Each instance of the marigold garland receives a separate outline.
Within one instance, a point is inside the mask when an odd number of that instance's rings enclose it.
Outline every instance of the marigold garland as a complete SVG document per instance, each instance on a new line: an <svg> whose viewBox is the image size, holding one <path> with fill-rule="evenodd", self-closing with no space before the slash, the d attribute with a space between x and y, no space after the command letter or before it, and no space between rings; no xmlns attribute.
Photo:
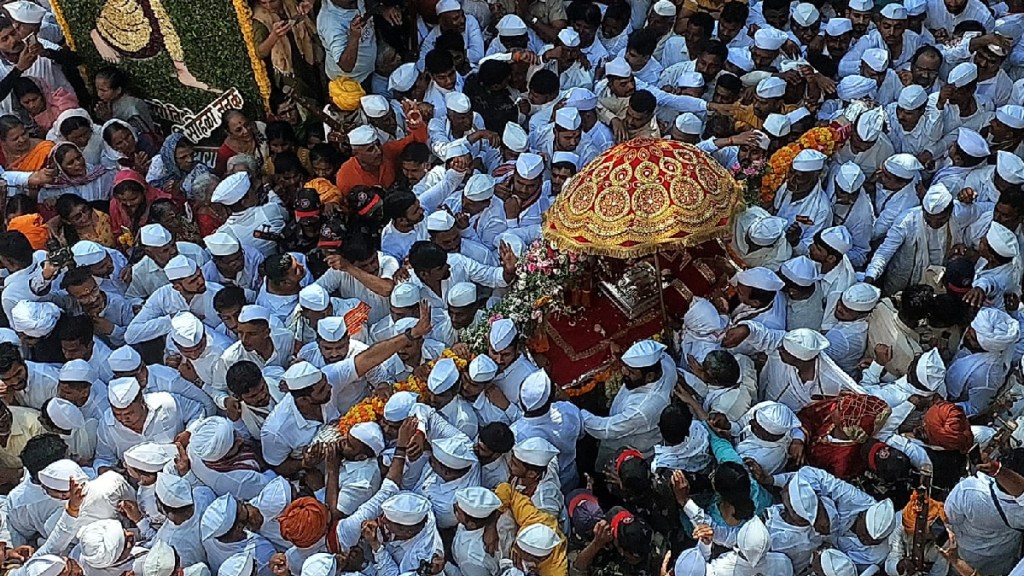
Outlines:
<svg viewBox="0 0 1024 576"><path fill-rule="evenodd" d="M351 408L338 422L338 430L342 435L346 434L352 426L360 423L376 421L382 416L386 399L374 394L362 400ZM392 393L405 391L423 395L427 390L425 382L411 374L406 380L392 384ZM450 358L454 361L459 372L463 373L468 367L469 361L459 356L450 349L446 349L441 353L441 358ZM426 365L432 369L436 361L430 361Z"/></svg>
<svg viewBox="0 0 1024 576"><path fill-rule="evenodd" d="M805 133L795 142L781 148L774 153L769 160L767 170L762 179L760 197L763 204L767 206L773 203L775 194L785 181L792 166L794 158L802 151L806 149L814 149L828 156L832 155L843 145L849 134L849 130L845 130L835 125L830 125L825 127L815 127Z"/></svg>

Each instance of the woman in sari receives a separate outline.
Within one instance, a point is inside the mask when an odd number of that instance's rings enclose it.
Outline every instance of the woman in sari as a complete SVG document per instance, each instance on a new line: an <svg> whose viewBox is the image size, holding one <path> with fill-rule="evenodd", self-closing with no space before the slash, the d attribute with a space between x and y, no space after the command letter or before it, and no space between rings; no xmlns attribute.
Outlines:
<svg viewBox="0 0 1024 576"><path fill-rule="evenodd" d="M92 122L92 118L84 108L73 108L60 113L47 135L47 139L56 143L67 141L75 144L82 152L88 164L100 165L104 146L102 135L102 128Z"/></svg>
<svg viewBox="0 0 1024 576"><path fill-rule="evenodd" d="M16 80L13 86L14 99L37 126L39 135L45 135L51 128L59 115L66 110L77 108L79 104L76 96L63 87L52 89L40 80L22 76Z"/></svg>
<svg viewBox="0 0 1024 576"><path fill-rule="evenodd" d="M250 121L241 110L227 110L222 117L222 127L226 135L225 139L217 152L214 173L220 176L224 176L227 170L227 163L230 158L239 154L247 154L255 158L261 170L269 154L266 138L264 134L265 126Z"/></svg>
<svg viewBox="0 0 1024 576"><path fill-rule="evenodd" d="M138 138L137 131L126 122L119 119L115 119L105 122L102 126L102 134L104 145L101 162L103 166L112 169L128 168L144 174L148 172L152 158L157 152L159 148L149 148Z"/></svg>
<svg viewBox="0 0 1024 576"><path fill-rule="evenodd" d="M126 231L131 234L132 239L136 237L140 228L149 222L149 208L154 201L163 198L170 198L169 194L147 184L142 176L131 170L125 169L118 172L115 177L112 196L109 210L113 232L124 249L130 248L130 244L121 243L121 238Z"/></svg>
<svg viewBox="0 0 1024 576"><path fill-rule="evenodd" d="M50 237L58 239L65 246L72 246L80 240L89 240L110 248L117 248L112 230L109 216L103 212L94 208L86 201L74 194L66 193L57 198L56 205L57 216L49 221Z"/></svg>
<svg viewBox="0 0 1024 576"><path fill-rule="evenodd" d="M223 205L210 203L210 199L215 188L220 181L217 176L212 173L206 173L195 178L192 189L192 197L190 201L193 217L199 228L200 234L204 237L214 233L226 220L228 215Z"/></svg>
<svg viewBox="0 0 1024 576"><path fill-rule="evenodd" d="M60 195L71 193L96 206L104 207L110 196L114 173L105 167L88 164L79 148L71 142L62 142L54 146L51 152L53 163L57 168L58 174L55 180L41 189L37 199L52 206Z"/></svg>
<svg viewBox="0 0 1024 576"><path fill-rule="evenodd" d="M21 120L11 114L0 117L0 150L3 154L0 163L9 171L33 173L44 170L50 157L50 153L54 146L53 142L31 137ZM20 192L27 192L34 195L31 190L15 190L13 186L9 186L8 196Z"/></svg>
<svg viewBox="0 0 1024 576"><path fill-rule="evenodd" d="M185 199L191 199L194 182L197 177L212 170L202 162L196 162L194 158L194 145L183 134L176 132L169 135L164 141L159 154L152 159L146 178L147 182L179 199L183 203Z"/></svg>

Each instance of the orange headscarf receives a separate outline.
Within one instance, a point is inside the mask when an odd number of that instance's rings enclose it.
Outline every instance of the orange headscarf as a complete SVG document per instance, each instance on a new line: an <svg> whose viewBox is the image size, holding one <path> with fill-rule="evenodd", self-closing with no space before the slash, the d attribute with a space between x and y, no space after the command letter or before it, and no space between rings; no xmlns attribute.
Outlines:
<svg viewBox="0 0 1024 576"><path fill-rule="evenodd" d="M47 240L49 239L49 232L40 215L35 213L31 213L15 217L8 223L8 229L14 231L18 231L25 235L34 250L41 250L45 249Z"/></svg>
<svg viewBox="0 0 1024 576"><path fill-rule="evenodd" d="M929 408L924 416L923 427L927 442L938 447L949 450L954 450L965 453L970 449L974 441L973 433L963 409L953 403L946 401L940 401Z"/></svg>
<svg viewBox="0 0 1024 576"><path fill-rule="evenodd" d="M299 548L307 548L312 546L325 536L328 527L329 513L326 505L311 497L301 497L290 503L278 517L281 536Z"/></svg>
<svg viewBox="0 0 1024 576"><path fill-rule="evenodd" d="M904 530L908 532L913 532L915 528L916 518L916 503L918 496L917 490L914 490L908 503L902 511L902 519ZM938 519L945 523L947 521L943 503L926 495L926 503L928 510L927 524L930 526Z"/></svg>

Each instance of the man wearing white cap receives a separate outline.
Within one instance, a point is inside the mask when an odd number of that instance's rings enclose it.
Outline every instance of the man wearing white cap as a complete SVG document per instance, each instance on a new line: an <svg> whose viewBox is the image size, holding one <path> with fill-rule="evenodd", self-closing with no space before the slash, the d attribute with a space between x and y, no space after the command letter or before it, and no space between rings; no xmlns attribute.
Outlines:
<svg viewBox="0 0 1024 576"><path fill-rule="evenodd" d="M466 216L465 228L460 228L460 233L464 238L476 241L486 247L495 247L496 237L507 229L503 201L494 195L495 181L493 177L487 174L474 174L468 178L460 194L451 194L443 204L457 217L456 222L460 222L462 214Z"/></svg>
<svg viewBox="0 0 1024 576"><path fill-rule="evenodd" d="M802 151L794 158L792 168L783 186L777 191L774 201L776 215L786 219L789 226L786 235L796 254L805 254L816 233L830 223L832 219L831 202L820 183L827 156L815 150L808 149Z"/></svg>
<svg viewBox="0 0 1024 576"><path fill-rule="evenodd" d="M971 171L964 177L963 188L971 188L977 195L976 201L990 203L994 203L998 201L1003 193L1020 190L1024 180L1024 160L1014 153L999 149L996 153L996 161L994 165L987 165Z"/></svg>
<svg viewBox="0 0 1024 576"><path fill-rule="evenodd" d="M489 489L478 486L462 488L455 493L456 517L459 523L455 535L452 548L453 559L462 572L469 575L498 573L501 555L499 551L489 552L484 545L484 532L497 522L498 517L496 513L502 506L500 499Z"/></svg>
<svg viewBox="0 0 1024 576"><path fill-rule="evenodd" d="M124 255L117 250L105 247L95 242L84 240L79 240L71 248L76 267L88 270L105 292L124 296L128 285L122 280L122 273L129 263Z"/></svg>
<svg viewBox="0 0 1024 576"><path fill-rule="evenodd" d="M125 507L130 519L134 521L142 533L152 535L163 524L165 518L158 508L155 491L156 474L163 470L166 465L172 462L178 453L176 445L148 442L143 442L132 447L125 451L123 460L126 474L137 482L137 507Z"/></svg>
<svg viewBox="0 0 1024 576"><path fill-rule="evenodd" d="M161 544L173 546L182 565L188 566L206 562L206 552L202 544L200 524L203 513L216 498L214 492L206 486L192 486L186 479L167 472L157 472L155 486L156 498L167 519L161 526L153 540L157 543L151 550L150 554L154 553Z"/></svg>
<svg viewBox="0 0 1024 576"><path fill-rule="evenodd" d="M250 247L242 245L239 240L226 231L220 231L204 238L204 243L211 255L211 260L201 266L202 275L212 282L225 286L239 286L247 291L247 298L255 298L254 292L259 289L261 283L259 269L265 257L263 253Z"/></svg>
<svg viewBox="0 0 1024 576"><path fill-rule="evenodd" d="M171 331L171 318L176 314L182 312L190 312L213 329L221 326L222 323L213 304L214 297L221 288L219 284L206 281L196 262L180 254L168 260L163 271L169 283L159 287L147 298L142 308L126 329L125 340L127 344L139 344L158 338L166 337Z"/></svg>
<svg viewBox="0 0 1024 576"><path fill-rule="evenodd" d="M113 379L108 385L108 399L112 410L105 414L98 431L95 467L99 470L116 467L128 449L142 442L171 443L185 428L184 414L175 397L166 392L153 392L144 394L138 380L132 376Z"/></svg>
<svg viewBox="0 0 1024 576"><path fill-rule="evenodd" d="M458 226L458 222L452 214L447 210L442 209L434 212L427 217L427 227L430 240L450 254L460 254L476 263L486 266L497 266L497 255L493 250L474 240L462 236L463 230Z"/></svg>
<svg viewBox="0 0 1024 576"><path fill-rule="evenodd" d="M139 230L139 240L145 256L131 267L126 295L130 299L146 299L160 287L168 283L164 268L171 259L180 254L187 257L200 266L206 263L209 258L206 252L196 244L185 242L175 242L170 232L160 224L147 224Z"/></svg>
<svg viewBox="0 0 1024 576"><path fill-rule="evenodd" d="M839 150L835 156L835 160L840 163L852 161L858 164L866 174L873 174L894 152L893 146L884 132L885 115L881 107L863 112L858 116L850 139Z"/></svg>
<svg viewBox="0 0 1024 576"><path fill-rule="evenodd" d="M280 474L287 477L293 475L305 467L304 456L305 450L322 425L339 417L338 411L331 403L331 386L323 372L306 361L301 361L287 368L283 376L283 382L287 385L289 393L270 413L262 428L260 435L264 460Z"/></svg>
<svg viewBox="0 0 1024 576"><path fill-rule="evenodd" d="M859 166L849 161L836 167L833 174L834 184L832 188L836 198L833 208L832 226L825 229L830 231L826 240L821 241L818 235L811 246L818 244L818 248L825 248L814 253L809 247L808 255L822 266L823 276L839 276L849 265L848 273L853 274L853 266L863 266L871 249L870 241L874 223L874 213L871 201L864 189L865 177Z"/></svg>
<svg viewBox="0 0 1024 576"><path fill-rule="evenodd" d="M471 404L477 416L477 420L481 428L490 423L498 422L507 425L519 418L521 412L515 402L511 402L494 382L499 370L498 365L487 355L480 355L473 359L469 364L466 370L461 376L461 384L460 395ZM484 473L488 473L485 465Z"/></svg>
<svg viewBox="0 0 1024 576"><path fill-rule="evenodd" d="M230 345L215 364L214 373L214 387L222 390L226 388L225 379L227 370L234 364L243 360L253 361L262 369L271 365L283 368L288 366L294 354L294 334L279 323L266 308L256 305L244 305L239 314L236 330L239 340Z"/></svg>
<svg viewBox="0 0 1024 576"><path fill-rule="evenodd" d="M840 65L840 70L849 70L849 66L855 66L865 52L870 49L882 49L888 53L889 67L893 70L899 70L906 67L919 47L925 43L919 34L907 30L908 20L907 10L901 5L895 2L892 6L885 6L881 11L877 27L870 30L851 47L850 52L845 55Z"/></svg>
<svg viewBox="0 0 1024 576"><path fill-rule="evenodd" d="M964 335L960 351L954 361L949 365L946 376L946 383L949 399L960 405L969 418L988 409L1002 387L1009 368L1005 357L1008 350L1012 349L1020 335L1020 324L1002 309L989 307L980 308Z"/></svg>
<svg viewBox="0 0 1024 576"><path fill-rule="evenodd" d="M792 247L784 235L789 223L784 219L772 215L759 206L752 206L734 217L734 231L732 245L747 264L752 267L762 267L776 271L781 264L792 256Z"/></svg>
<svg viewBox="0 0 1024 576"><path fill-rule="evenodd" d="M938 109L943 135L938 151L945 151L951 143L957 140L959 129L963 128L978 132L988 124L995 108L993 101L976 95L978 73L977 66L971 62L964 62L954 67L947 76L947 83L941 90L930 95L928 107Z"/></svg>
<svg viewBox="0 0 1024 576"><path fill-rule="evenodd" d="M992 150L1001 150L1013 152L1019 156L1022 148L1021 144L1024 140L1024 106L1013 104L1008 104L997 108L995 116L989 122L987 139ZM1024 101L1024 97L1013 98L1013 102ZM1024 91L1024 85L1020 88Z"/></svg>
<svg viewBox="0 0 1024 576"><path fill-rule="evenodd" d="M837 519L835 511L821 500L810 483L798 473L792 475L782 491L785 495L781 503L770 506L766 511L765 524L771 535L771 551L785 554L793 564L794 572L800 574L813 565L814 552L819 549L830 535L828 528L821 529L827 523ZM820 573L811 571L816 576L826 576ZM852 573L844 576L856 576L856 570ZM834 550L826 550L830 552L839 552ZM839 576L837 573L828 576Z"/></svg>
<svg viewBox="0 0 1024 576"><path fill-rule="evenodd" d="M524 494L519 493L511 484L503 483L495 488L495 493L510 513L518 528L512 551L513 558L518 558L524 572L531 571L543 576L553 576L569 573L566 554L566 540L559 528L558 520L553 516L546 514L538 514L537 509Z"/></svg>
<svg viewBox="0 0 1024 576"><path fill-rule="evenodd" d="M175 368L183 379L194 385L204 389L206 394L214 394L215 390L212 386L214 379L214 368L217 361L231 344L231 340L218 331L206 329L205 325L191 312L182 312L171 318L171 333L167 340L166 365Z"/></svg>
<svg viewBox="0 0 1024 576"><path fill-rule="evenodd" d="M923 175L924 166L916 157L908 153L900 153L892 156L883 162L872 196L875 219L871 239L873 243L881 242L890 229L912 208L920 205L920 198L917 191L917 183Z"/></svg>
<svg viewBox="0 0 1024 576"><path fill-rule="evenodd" d="M212 573L216 572L229 558L241 552L251 552L254 556L256 575L263 576L270 574L269 563L275 552L273 545L264 537L248 529L249 514L245 504L229 495L224 495L213 501L202 514L200 525L201 539L207 555L207 563Z"/></svg>
<svg viewBox="0 0 1024 576"><path fill-rule="evenodd" d="M927 4L926 15L924 26L934 34L936 39L940 40L948 37L957 25L963 22L972 20L981 24L985 30L992 30L994 23L994 17L985 4L976 0L968 0L949 7L944 2L936 0L929 0Z"/></svg>
<svg viewBox="0 0 1024 576"><path fill-rule="evenodd" d="M942 129L937 110L928 106L928 92L922 87L916 84L912 84L903 88L895 101L885 106L886 122L889 131L888 136L896 153L905 153L917 156L926 151L930 154L932 149L942 136Z"/></svg>
<svg viewBox="0 0 1024 576"><path fill-rule="evenodd" d="M858 283L851 286L844 291L836 304L831 316L825 317L821 327L826 330L825 335L829 342L829 346L826 352L847 374L854 376L861 360L865 354L867 345L868 317L880 298L880 290L868 284Z"/></svg>
<svg viewBox="0 0 1024 576"><path fill-rule="evenodd" d="M520 386L527 377L539 368L523 353L520 345L525 343L522 339L514 323L510 319L504 318L491 323L488 335L488 355L497 365L497 374L494 378L494 384L498 386L507 399L514 403L519 399Z"/></svg>
<svg viewBox="0 0 1024 576"><path fill-rule="evenodd" d="M467 402L461 395L461 375L453 360L449 358L443 358L436 362L427 379L427 387L430 393L429 398L429 405L434 409L451 424L472 439L476 438L479 426L477 417L472 405Z"/></svg>
<svg viewBox="0 0 1024 576"><path fill-rule="evenodd" d="M932 184L941 183L954 190L962 188L964 181L976 172L983 171L986 167L986 161L991 152L986 140L982 137L980 133L968 128L960 127L953 132L953 142L950 147L947 159L937 168Z"/></svg>
<svg viewBox="0 0 1024 576"><path fill-rule="evenodd" d="M64 46L65 40L62 29L51 12L39 4L26 0L20 0L3 5L5 9L15 23L19 39L23 39L34 33L38 38L59 46Z"/></svg>
<svg viewBox="0 0 1024 576"><path fill-rule="evenodd" d="M253 233L263 230L267 230L272 233L280 233L285 226L284 216L287 212L276 202L270 201L260 205L258 198L258 186L244 170L230 175L220 182L211 195L211 202L225 206L230 214L224 223L215 231L229 234L236 238L242 246L257 250L265 257L278 251L278 247L275 241L263 238L256 238ZM197 264L205 265L205 260Z"/></svg>
<svg viewBox="0 0 1024 576"><path fill-rule="evenodd" d="M956 202L944 184L934 184L927 191L920 207L913 208L886 233L885 239L876 251L865 271L865 281L872 283L884 276L883 294L893 294L912 284L921 283L929 266L942 266L953 248L958 245L976 246L978 241L972 228L979 217L975 206Z"/></svg>
<svg viewBox="0 0 1024 576"><path fill-rule="evenodd" d="M229 494L241 499L255 498L275 476L273 471L263 471L264 466L258 461L258 457L237 432L234 424L225 417L216 416L194 421L189 427L189 435L184 457L178 456L178 464L219 496Z"/></svg>
<svg viewBox="0 0 1024 576"><path fill-rule="evenodd" d="M435 10L437 14L437 26L433 27L420 44L419 49L421 57L418 66L421 70L424 66L424 58L427 53L434 49L438 38L442 33L453 33L461 35L464 41L467 59L475 69L485 54L484 49L484 41L480 24L476 18L466 13L458 0L445 0L438 3Z"/></svg>
<svg viewBox="0 0 1024 576"><path fill-rule="evenodd" d="M473 442L465 436L459 435L447 438L441 438L431 441L431 454L428 466L424 468L423 474L413 489L430 500L438 529L453 529L458 523L454 510L455 494L459 489L480 485L480 464L473 450Z"/></svg>
<svg viewBox="0 0 1024 576"><path fill-rule="evenodd" d="M582 411L572 403L553 400L553 384L545 371L539 369L527 377L517 391L518 402L523 412L523 417L514 422L511 427L517 441L522 441L528 438L537 437L545 439L558 449L558 471L563 490L569 490L578 486L579 478L576 462L576 454L577 442L584 432Z"/></svg>
<svg viewBox="0 0 1024 576"><path fill-rule="evenodd" d="M998 222L993 221L984 237L979 241L978 252L979 256L971 289L963 297L964 301L974 307L989 306L999 307L999 303L1004 301L1004 294L1018 294L1021 279L1020 248L1017 234Z"/></svg>
<svg viewBox="0 0 1024 576"><path fill-rule="evenodd" d="M712 560L708 566L708 571L714 574L733 574L742 575L765 574L777 574L783 576L792 576L794 572L789 558L784 554L771 550L771 536L760 517L756 516L745 522L739 530L734 549Z"/></svg>
<svg viewBox="0 0 1024 576"><path fill-rule="evenodd" d="M382 545L379 534L369 542L374 555L374 561L379 573L404 573L415 570L424 561L431 565L439 561L443 564L444 548L433 514L431 501L419 494L408 491L402 491L384 501L379 507L381 512L379 520L369 523L375 533L378 526L392 536Z"/></svg>
<svg viewBox="0 0 1024 576"><path fill-rule="evenodd" d="M654 446L662 439L658 427L658 420L662 411L669 403L671 391L675 386L678 374L663 345L652 340L642 340L633 344L622 356L623 385L616 394L607 417L599 417L585 410L581 411L584 431L601 442L597 459L599 467L625 447L637 449L646 456L653 454Z"/></svg>
<svg viewBox="0 0 1024 576"><path fill-rule="evenodd" d="M59 346L58 333L54 330L63 313L60 307L50 301L22 300L13 307L9 318L11 327L17 334L22 346L33 359L42 362L57 362L64 356L55 349Z"/></svg>
<svg viewBox="0 0 1024 576"><path fill-rule="evenodd" d="M517 235L526 243L531 242L540 236L540 227L543 213L549 208L553 200L550 194L550 181L544 182L545 163L542 156L531 153L525 153L520 155L515 164L515 168L512 178L506 184L511 183L509 195L504 201L507 230Z"/></svg>
<svg viewBox="0 0 1024 576"><path fill-rule="evenodd" d="M368 124L376 129L377 135L381 142L389 142L406 137L404 122L404 113L397 101L388 99L378 94L371 94L360 97L360 108Z"/></svg>
<svg viewBox="0 0 1024 576"><path fill-rule="evenodd" d="M564 496L559 482L557 457L559 450L546 440L539 437L532 437L520 441L513 446L508 462L508 478L503 480L512 483L519 492L529 495L530 502L540 510L563 522L567 519Z"/></svg>
<svg viewBox="0 0 1024 576"><path fill-rule="evenodd" d="M857 281L853 266L848 255L852 252L854 240L849 230L843 224L822 229L815 237L808 252L808 256L818 265L821 276L820 280L825 296L825 311L824 318L829 319L842 292Z"/></svg>
<svg viewBox="0 0 1024 576"><path fill-rule="evenodd" d="M722 345L727 348L734 347L740 343L768 355L767 363L759 374L759 387L766 399L784 404L797 413L817 397L833 397L846 390L862 393L862 389L824 353L830 342L818 331L802 328L787 332L769 329L757 322L744 322L727 332Z"/></svg>
<svg viewBox="0 0 1024 576"><path fill-rule="evenodd" d="M767 474L775 474L784 470L791 457L796 461L801 460L806 436L800 428L801 424L792 410L779 402L766 401L755 404L732 426L732 433L738 454L744 459L750 458L756 461Z"/></svg>
<svg viewBox="0 0 1024 576"><path fill-rule="evenodd" d="M822 322L825 295L816 263L806 256L798 256L783 263L779 268L778 275L785 285L783 289L786 299L786 328L791 330L798 328L809 328L816 329L820 327Z"/></svg>
<svg viewBox="0 0 1024 576"><path fill-rule="evenodd" d="M371 344L379 342L390 338L396 334L395 325L403 319L418 319L421 312L420 304L424 297L424 288L421 282L402 282L395 286L389 300L390 315L380 320L369 328L366 341ZM450 346L456 344L457 334L453 328L444 306L437 305L429 307L429 313L433 327L428 335L427 348L433 351L436 346Z"/></svg>
<svg viewBox="0 0 1024 576"><path fill-rule="evenodd" d="M740 272L734 277L739 304L730 314L731 323L736 324L740 322L750 320L762 324L767 328L781 330L785 328L786 316L786 297L782 291L785 285L775 272L763 267L755 267Z"/></svg>
<svg viewBox="0 0 1024 576"><path fill-rule="evenodd" d="M881 384L881 378L889 351L884 351L880 358L875 359L863 373L861 384L868 393L885 401L892 411L883 428L876 433L876 437L884 438L896 432L912 413L918 412L923 415L934 402L943 400L946 395L946 367L937 347L913 359L906 374L892 382ZM900 449L910 456L914 452Z"/></svg>
<svg viewBox="0 0 1024 576"><path fill-rule="evenodd" d="M135 378L146 394L158 392L165 392L173 396L184 421L188 422L214 412L216 408L208 393L194 383L185 381L176 370L162 364L146 365L134 348L124 345L115 350L107 360L114 377L121 378L129 376Z"/></svg>

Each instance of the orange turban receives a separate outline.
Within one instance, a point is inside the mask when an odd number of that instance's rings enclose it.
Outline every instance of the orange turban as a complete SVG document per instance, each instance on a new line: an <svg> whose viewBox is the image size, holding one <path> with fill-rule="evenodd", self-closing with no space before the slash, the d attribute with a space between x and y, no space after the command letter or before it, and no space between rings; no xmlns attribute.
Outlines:
<svg viewBox="0 0 1024 576"><path fill-rule="evenodd" d="M8 230L21 232L28 240L34 250L44 250L49 236L49 232L43 221L42 217L39 214L34 213L14 217L8 224Z"/></svg>
<svg viewBox="0 0 1024 576"><path fill-rule="evenodd" d="M965 454L970 449L974 441L972 430L963 409L953 403L946 401L940 401L930 407L924 416L923 427L927 442L931 444L947 450L955 450Z"/></svg>
<svg viewBox="0 0 1024 576"><path fill-rule="evenodd" d="M311 497L301 497L290 503L278 517L281 536L299 548L307 548L312 546L327 534L329 515L328 508L322 503Z"/></svg>
<svg viewBox="0 0 1024 576"><path fill-rule="evenodd" d="M911 534L914 530L916 521L916 511L915 507L918 496L917 490L914 490L908 503L904 508L902 512L902 519L904 530ZM943 503L926 495L926 502L928 509L927 525L931 526L937 518L944 523L947 521Z"/></svg>
<svg viewBox="0 0 1024 576"><path fill-rule="evenodd" d="M340 76L329 83L329 95L331 100L337 107L343 111L353 111L359 108L361 103L360 98L365 95L365 92L360 84L349 77Z"/></svg>
<svg viewBox="0 0 1024 576"><path fill-rule="evenodd" d="M324 178L317 177L311 180L304 185L305 188L309 188L315 190L318 194L322 204L326 204L331 203L338 204L342 203L342 199L341 194L337 187L330 181Z"/></svg>

